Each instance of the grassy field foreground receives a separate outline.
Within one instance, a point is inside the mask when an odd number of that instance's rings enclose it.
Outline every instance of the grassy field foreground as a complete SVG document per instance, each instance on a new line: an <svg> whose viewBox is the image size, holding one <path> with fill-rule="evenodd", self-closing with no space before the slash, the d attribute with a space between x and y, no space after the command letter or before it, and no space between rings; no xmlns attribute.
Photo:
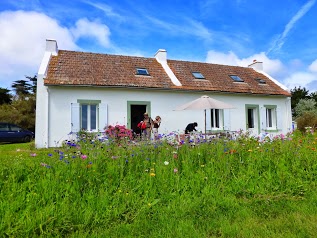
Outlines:
<svg viewBox="0 0 317 238"><path fill-rule="evenodd" d="M271 142L259 142L253 139L244 139L233 141L216 140L208 143L178 145L165 143L151 144L108 144L97 141L85 140L78 144L70 143L62 148L36 150L30 144L5 144L0 146L0 237L192 237L315 237L317 233L317 196L316 183L317 167L316 134L294 134L289 137L278 138Z"/></svg>

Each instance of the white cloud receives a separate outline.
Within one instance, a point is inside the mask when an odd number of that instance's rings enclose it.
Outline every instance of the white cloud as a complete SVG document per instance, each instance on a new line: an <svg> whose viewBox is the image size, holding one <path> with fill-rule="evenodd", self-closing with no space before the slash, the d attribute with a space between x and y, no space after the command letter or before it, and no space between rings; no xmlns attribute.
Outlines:
<svg viewBox="0 0 317 238"><path fill-rule="evenodd" d="M78 20L75 28L69 29L60 25L58 21L44 14L36 12L16 11L0 12L0 30L1 34L0 47L0 87L9 88L15 80L25 79L25 75L30 76L34 76L37 72L44 53L46 39L57 39L59 49L76 50L80 50L76 44L76 40L87 36L92 38L96 38L99 43L103 46L109 46L109 29L104 25L94 22L90 22L85 19Z"/></svg>
<svg viewBox="0 0 317 238"><path fill-rule="evenodd" d="M60 26L57 21L43 14L35 12L15 11L17 12L8 11L0 13L0 30L1 34L0 49L0 87L9 88L14 80L25 79L24 75L32 76L36 74L45 50L45 40L48 38L52 38L57 40L59 45L67 49L74 49L78 48L74 42L70 32L65 28Z"/></svg>
<svg viewBox="0 0 317 238"><path fill-rule="evenodd" d="M308 85L317 79L316 77L317 75L312 73L306 72L296 72L292 74L289 77L285 78L285 84L288 88L292 89L292 88L301 86L302 87L306 87L306 89Z"/></svg>
<svg viewBox="0 0 317 238"><path fill-rule="evenodd" d="M317 60L316 60L306 68L300 60L296 59L290 61L287 65L283 64L280 60L275 59L271 59L263 52L253 55L249 57L240 59L237 55L233 52L224 53L215 51L209 51L207 54L206 62L210 63L230 65L246 67L255 60L263 62L263 70L268 74L290 89L301 86L302 87L306 87L310 92L317 91Z"/></svg>
<svg viewBox="0 0 317 238"><path fill-rule="evenodd" d="M254 60L256 60L260 62L263 62L263 68L265 72L271 75L275 75L281 72L282 71L284 71L284 67L281 61L276 59L269 59L265 53L263 52L256 54L253 55L249 57L240 59L235 53L230 51L226 54L221 52L213 51L209 51L207 54L206 62L220 64L239 66L246 67L251 64Z"/></svg>
<svg viewBox="0 0 317 238"><path fill-rule="evenodd" d="M88 20L85 18L81 19L79 19L76 23L76 27L71 29L71 31L76 40L82 37L96 38L100 45L104 46L105 47L109 47L110 45L110 39L109 41L110 32L109 28L105 25L98 22L92 22Z"/></svg>
<svg viewBox="0 0 317 238"><path fill-rule="evenodd" d="M43 14L35 12L30 12L18 11L16 12L4 12L0 13L0 29L1 33L0 50L0 59L1 63L12 64L17 65L15 64L30 66L34 64L34 62L39 62L44 53L45 45L45 38L54 38L64 47L72 49L76 48L71 35L67 29L60 26L58 24L55 20L50 18Z"/></svg>
<svg viewBox="0 0 317 238"><path fill-rule="evenodd" d="M317 58L316 60L312 62L313 63L309 66L309 70L312 72L316 72L317 74Z"/></svg>

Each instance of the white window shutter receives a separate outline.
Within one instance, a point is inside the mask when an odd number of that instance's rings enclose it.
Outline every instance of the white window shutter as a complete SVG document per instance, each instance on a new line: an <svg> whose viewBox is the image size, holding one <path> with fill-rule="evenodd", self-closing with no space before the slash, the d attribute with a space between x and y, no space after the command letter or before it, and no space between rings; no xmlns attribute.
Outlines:
<svg viewBox="0 0 317 238"><path fill-rule="evenodd" d="M71 132L76 133L80 131L80 104L78 103L71 103Z"/></svg>
<svg viewBox="0 0 317 238"><path fill-rule="evenodd" d="M260 107L260 133L265 131L267 129L266 122L267 124L266 119L266 107L262 106L264 107Z"/></svg>
<svg viewBox="0 0 317 238"><path fill-rule="evenodd" d="M231 126L230 121L231 121L230 114L231 116L230 109L223 109L223 118L224 116L223 120L224 124L223 126L224 130L229 131L231 130Z"/></svg>
<svg viewBox="0 0 317 238"><path fill-rule="evenodd" d="M211 109L206 109L206 130L209 131L211 130Z"/></svg>
<svg viewBox="0 0 317 238"><path fill-rule="evenodd" d="M108 124L108 119L107 121L108 115L107 108L107 104L102 103L100 104L99 105L99 131L104 131L104 129Z"/></svg>
<svg viewBox="0 0 317 238"><path fill-rule="evenodd" d="M284 120L281 110L281 108L277 107L276 109L276 113L277 129L280 132L284 131L283 130L283 124Z"/></svg>

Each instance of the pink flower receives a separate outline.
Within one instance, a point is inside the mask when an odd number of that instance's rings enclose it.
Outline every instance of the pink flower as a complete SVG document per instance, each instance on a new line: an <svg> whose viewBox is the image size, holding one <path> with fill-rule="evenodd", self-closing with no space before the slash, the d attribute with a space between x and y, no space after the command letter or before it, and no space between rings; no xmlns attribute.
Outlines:
<svg viewBox="0 0 317 238"><path fill-rule="evenodd" d="M36 153L31 153L30 156L35 157L36 155Z"/></svg>
<svg viewBox="0 0 317 238"><path fill-rule="evenodd" d="M87 159L87 155L81 155L81 157L83 160Z"/></svg>
<svg viewBox="0 0 317 238"><path fill-rule="evenodd" d="M178 169L176 168L174 168L173 172L176 173L178 173Z"/></svg>

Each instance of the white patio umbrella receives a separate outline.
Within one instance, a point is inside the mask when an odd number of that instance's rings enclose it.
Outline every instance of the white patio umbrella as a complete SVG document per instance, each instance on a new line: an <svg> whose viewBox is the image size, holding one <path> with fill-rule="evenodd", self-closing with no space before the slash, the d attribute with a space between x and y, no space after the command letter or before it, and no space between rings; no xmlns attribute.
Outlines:
<svg viewBox="0 0 317 238"><path fill-rule="evenodd" d="M191 110L204 110L205 132L205 139L206 137L206 110L209 109L230 109L234 108L232 105L225 103L221 101L217 100L205 95L206 96L201 96L201 97L197 99L180 106L175 109L174 110L174 111Z"/></svg>

